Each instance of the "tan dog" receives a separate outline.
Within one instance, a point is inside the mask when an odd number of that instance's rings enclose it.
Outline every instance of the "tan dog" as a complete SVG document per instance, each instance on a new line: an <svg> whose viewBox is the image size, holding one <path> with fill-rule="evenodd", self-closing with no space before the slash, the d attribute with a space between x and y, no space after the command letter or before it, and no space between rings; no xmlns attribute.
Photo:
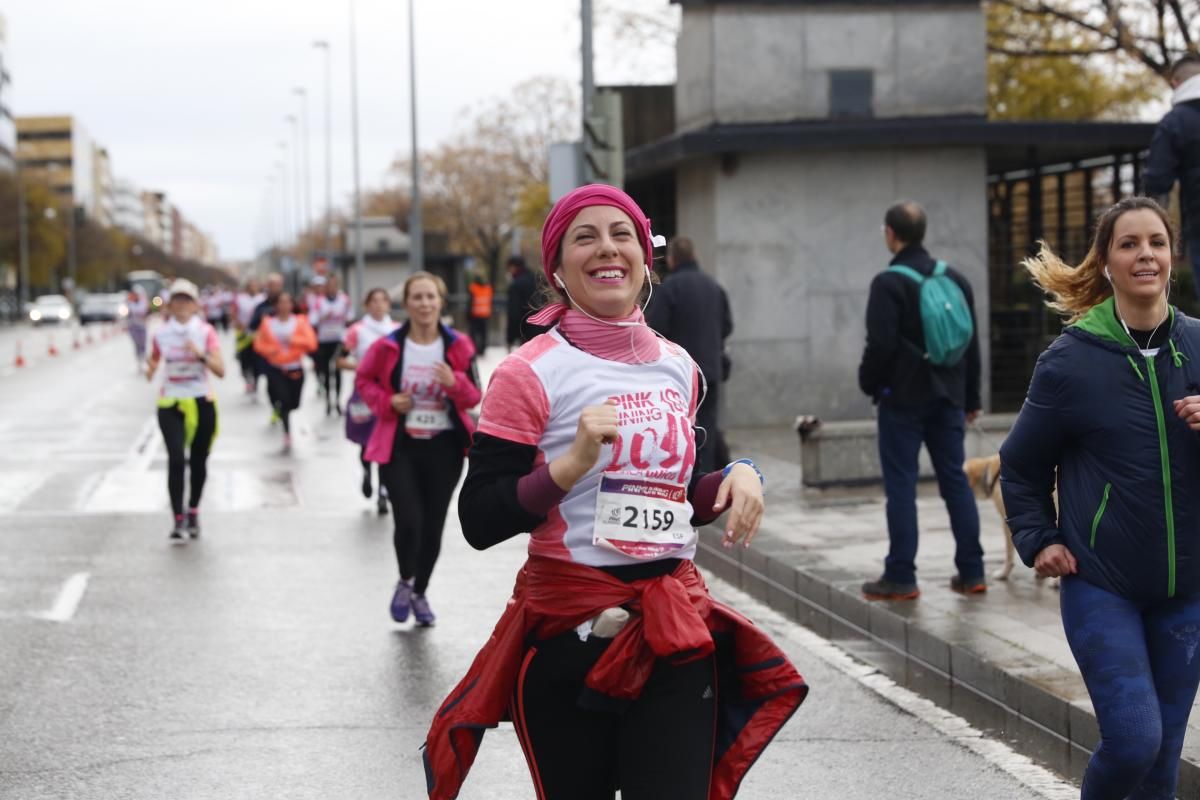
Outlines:
<svg viewBox="0 0 1200 800"><path fill-rule="evenodd" d="M1007 514L999 484L1001 462L999 453L988 457L966 459L963 466L968 482L978 497L990 498L1000 518L1005 537L1005 558L1003 566L991 576L996 580L1003 581L1007 580L1013 569L1015 561L1015 548L1013 544L1011 531L1006 521ZM1054 588L1059 588L1059 578L1053 578L1050 585ZM1046 580L1041 576L1037 576L1038 580Z"/></svg>

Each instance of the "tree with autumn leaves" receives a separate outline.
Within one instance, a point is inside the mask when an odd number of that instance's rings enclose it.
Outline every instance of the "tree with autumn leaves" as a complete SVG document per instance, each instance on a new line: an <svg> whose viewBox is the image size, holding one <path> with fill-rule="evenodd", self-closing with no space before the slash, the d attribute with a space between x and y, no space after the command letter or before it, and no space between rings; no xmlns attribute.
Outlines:
<svg viewBox="0 0 1200 800"><path fill-rule="evenodd" d="M494 285L500 284L501 271L516 229L524 242L536 238L550 208L548 154L550 144L577 138L579 111L574 87L563 78L535 78L518 85L509 97L491 101L465 113L467 121L461 133L422 154L422 211L425 229L447 235L451 249L475 257ZM363 202L365 214L393 216L400 228L407 228L411 192L409 160L399 158L390 169L384 186L367 193Z"/></svg>
<svg viewBox="0 0 1200 800"><path fill-rule="evenodd" d="M1186 53L1200 54L1200 0L987 0L989 116L999 119L1047 119L1068 120L1129 119L1137 117L1148 102L1165 94L1165 79L1173 63Z"/></svg>

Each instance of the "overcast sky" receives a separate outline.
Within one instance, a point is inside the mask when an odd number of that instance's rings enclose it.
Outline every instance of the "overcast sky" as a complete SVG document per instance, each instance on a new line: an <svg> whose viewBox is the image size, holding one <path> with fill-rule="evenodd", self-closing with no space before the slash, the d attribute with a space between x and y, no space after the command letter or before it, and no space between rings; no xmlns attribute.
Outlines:
<svg viewBox="0 0 1200 800"><path fill-rule="evenodd" d="M0 5L7 27L7 63L13 79L11 98L14 115L74 114L97 143L108 148L116 175L144 188L164 190L192 222L215 236L223 259L249 258L263 239L263 209L272 162L280 158L277 142L291 137L285 116L300 109L294 86L309 89L314 215L323 198L323 60L311 41L322 37L333 44L333 192L335 204L344 204L352 188L347 0L8 0ZM422 148L452 135L464 109L492 97L502 97L523 80L544 74L579 80L579 2L572 0L416 0L419 137ZM378 185L393 158L410 147L407 5L405 0L358 0L359 97L363 184ZM633 70L614 48L597 41L598 83L673 81L670 42L650 68L642 58ZM640 0L662 6L667 0Z"/></svg>

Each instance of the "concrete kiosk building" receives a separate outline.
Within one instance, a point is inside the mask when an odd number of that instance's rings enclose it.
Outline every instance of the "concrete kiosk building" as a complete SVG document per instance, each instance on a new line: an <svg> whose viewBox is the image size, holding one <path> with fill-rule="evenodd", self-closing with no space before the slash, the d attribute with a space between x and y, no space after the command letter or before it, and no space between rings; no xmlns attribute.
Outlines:
<svg viewBox="0 0 1200 800"><path fill-rule="evenodd" d="M723 394L742 425L781 424L803 411L829 420L870 417L870 403L856 385L867 286L888 259L881 233L882 214L893 200L904 197L920 201L930 213L930 249L965 273L976 287L983 347L987 345L987 257L986 156L982 144L946 142L945 128L962 120L983 120L986 114L985 23L979 0L926 0L920 3L703 0L676 0L683 6L675 92L676 135L630 152L627 168L636 176L671 166L675 182L674 230L694 239L703 264L728 290L736 323L730 346L736 378Z"/></svg>

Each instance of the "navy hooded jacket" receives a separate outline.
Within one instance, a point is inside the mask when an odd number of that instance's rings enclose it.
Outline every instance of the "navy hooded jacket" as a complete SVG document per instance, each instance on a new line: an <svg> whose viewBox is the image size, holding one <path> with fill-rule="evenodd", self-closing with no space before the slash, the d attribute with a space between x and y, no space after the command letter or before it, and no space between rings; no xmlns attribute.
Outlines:
<svg viewBox="0 0 1200 800"><path fill-rule="evenodd" d="M1137 603L1200 592L1200 439L1175 413L1171 401L1200 392L1200 323L1171 308L1170 336L1155 357L1144 356L1116 318L1111 297L1066 329L1038 359L1025 402L1001 451L1001 485L1013 541L1023 561L1030 567L1043 547L1063 543L1077 559L1080 578ZM1052 495L1056 470L1059 507L1057 515Z"/></svg>

